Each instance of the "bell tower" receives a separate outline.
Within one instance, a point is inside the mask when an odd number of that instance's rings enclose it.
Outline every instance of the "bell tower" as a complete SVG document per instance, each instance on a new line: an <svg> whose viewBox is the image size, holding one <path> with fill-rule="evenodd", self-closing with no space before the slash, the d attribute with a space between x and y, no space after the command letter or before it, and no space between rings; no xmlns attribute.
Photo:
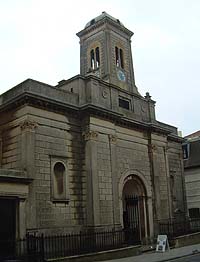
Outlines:
<svg viewBox="0 0 200 262"><path fill-rule="evenodd" d="M135 83L131 47L131 37L134 33L129 30L117 19L104 12L103 11L101 15L93 19L87 23L84 29L77 33L77 35L80 39L80 75L94 75L105 81L115 85L123 89L131 92L138 93Z"/></svg>

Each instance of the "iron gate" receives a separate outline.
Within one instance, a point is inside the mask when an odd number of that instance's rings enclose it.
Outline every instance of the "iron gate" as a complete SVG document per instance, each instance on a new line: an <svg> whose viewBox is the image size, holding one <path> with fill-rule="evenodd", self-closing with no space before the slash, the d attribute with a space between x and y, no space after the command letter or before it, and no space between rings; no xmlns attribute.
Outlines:
<svg viewBox="0 0 200 262"><path fill-rule="evenodd" d="M145 197L141 196L126 196L125 199L125 208L123 220L124 220L124 227L127 232L128 232L127 235L129 235L129 242L132 244L141 243L142 238L145 233L144 212L144 201Z"/></svg>

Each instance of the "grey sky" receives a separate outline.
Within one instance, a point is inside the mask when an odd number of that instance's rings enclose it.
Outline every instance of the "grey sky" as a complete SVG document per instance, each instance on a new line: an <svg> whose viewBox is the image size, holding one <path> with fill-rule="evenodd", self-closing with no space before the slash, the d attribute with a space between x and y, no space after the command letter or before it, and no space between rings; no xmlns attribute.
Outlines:
<svg viewBox="0 0 200 262"><path fill-rule="evenodd" d="M79 40L76 33L82 29L87 22L104 11L117 18L129 29L133 31L132 48L136 82L139 90L142 95L149 91L153 99L157 101L156 110L158 120L177 126L186 135L200 129L199 116L200 102L200 78L199 74L200 62L200 0L194 0L109 0L87 0L83 1L51 0L0 0L0 93L4 92L26 79L31 78L54 85L62 79L67 79L79 73Z"/></svg>

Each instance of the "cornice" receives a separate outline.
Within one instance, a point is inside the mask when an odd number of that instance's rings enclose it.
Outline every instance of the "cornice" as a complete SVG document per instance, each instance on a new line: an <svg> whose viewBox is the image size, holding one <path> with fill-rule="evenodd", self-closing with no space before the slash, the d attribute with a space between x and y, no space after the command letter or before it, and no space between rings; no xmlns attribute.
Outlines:
<svg viewBox="0 0 200 262"><path fill-rule="evenodd" d="M28 184L32 182L33 180L32 178L28 178L26 175L26 172L18 170L8 169L0 169L0 181L16 182L19 183Z"/></svg>
<svg viewBox="0 0 200 262"><path fill-rule="evenodd" d="M22 184L30 184L33 180L34 179L22 177L5 176L0 176L0 181L9 182L17 183Z"/></svg>
<svg viewBox="0 0 200 262"><path fill-rule="evenodd" d="M177 135L170 133L168 136L168 140L176 142L183 143L185 141L184 138L181 137Z"/></svg>
<svg viewBox="0 0 200 262"><path fill-rule="evenodd" d="M125 127L136 128L134 129L144 130L147 132L153 132L162 134L166 136L169 136L169 139L175 139L179 140L179 137L175 135L171 135L170 136L171 132L170 130L158 125L155 123L144 122L128 118L123 116L123 114L117 113L116 112L97 107L91 104L86 105L80 109L82 116L91 115L98 116L111 121L115 122L115 123Z"/></svg>
<svg viewBox="0 0 200 262"><path fill-rule="evenodd" d="M34 94L26 92L24 92L18 96L11 99L7 102L4 104L0 106L0 112L8 111L14 109L18 108L25 105L29 105L41 108L50 110L51 111L56 111L68 113L77 113L79 109L77 106L72 105L68 103L64 103L60 101L49 98Z"/></svg>
<svg viewBox="0 0 200 262"><path fill-rule="evenodd" d="M60 87L67 85L65 84L69 84L74 81L80 79L84 81L96 81L101 85L103 85L109 88L111 88L117 90L122 93L135 97L144 101L147 101L147 99L140 94L138 93L131 92L127 90L123 89L118 86L111 83L107 82L100 78L93 75L89 75L85 76L81 75L77 75L71 78L66 80L62 80L62 82L55 87L60 88L62 88ZM156 102L152 99L147 102L149 102L155 104Z"/></svg>
<svg viewBox="0 0 200 262"><path fill-rule="evenodd" d="M123 32L130 37L133 35L133 32L128 29L120 24L119 24L108 17L104 17L104 18L96 22L92 25L85 28L77 33L76 35L81 38L82 37L86 34L87 34L93 31L103 25L107 23L113 26L119 30Z"/></svg>
<svg viewBox="0 0 200 262"><path fill-rule="evenodd" d="M83 106L77 106L57 100L27 92L25 92L13 98L6 103L0 106L0 112L6 111L20 107L24 105L29 105L56 112L59 112L63 114L74 114L77 118L82 119L86 116L91 115L100 117L107 120L115 122L115 123L125 127L133 128L141 130L145 130L147 132L153 132L160 133L164 135L168 136L168 139L173 141L182 142L183 140L179 137L174 134L171 134L170 130L161 126L158 124L150 122L145 122L136 120L123 116L123 114L110 110L105 109L91 104L86 104Z"/></svg>

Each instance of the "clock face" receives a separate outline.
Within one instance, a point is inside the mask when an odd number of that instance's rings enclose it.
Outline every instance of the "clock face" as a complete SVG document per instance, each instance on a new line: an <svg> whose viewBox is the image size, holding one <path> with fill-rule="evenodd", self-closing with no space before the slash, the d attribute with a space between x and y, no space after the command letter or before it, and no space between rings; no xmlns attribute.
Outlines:
<svg viewBox="0 0 200 262"><path fill-rule="evenodd" d="M124 72L120 70L119 71L118 69L117 74L119 80L124 82L125 80L126 82L126 77Z"/></svg>

